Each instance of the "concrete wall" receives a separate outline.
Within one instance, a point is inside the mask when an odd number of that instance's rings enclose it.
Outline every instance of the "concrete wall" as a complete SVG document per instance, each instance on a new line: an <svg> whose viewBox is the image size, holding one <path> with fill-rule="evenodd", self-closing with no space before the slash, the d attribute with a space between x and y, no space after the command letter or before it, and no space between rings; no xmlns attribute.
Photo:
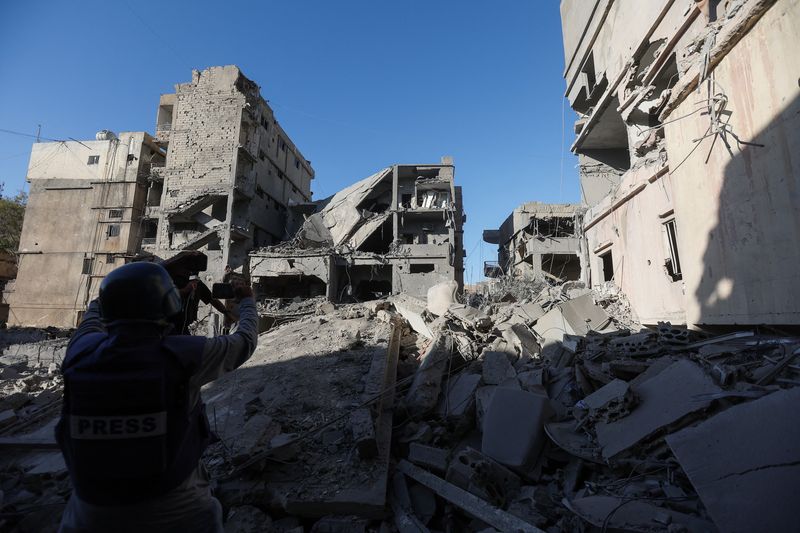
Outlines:
<svg viewBox="0 0 800 533"><path fill-rule="evenodd" d="M666 126L666 139L671 161L677 162L672 172L676 217L679 226L681 255L684 259L688 322L698 324L800 324L800 285L797 281L797 266L800 260L800 106L798 36L800 32L800 3L796 0L779 0L720 62L713 73L716 89L727 94L731 129L740 139L764 146L739 146L731 134L726 137L732 149L730 153L721 139L708 138L697 144L693 140L702 137L709 126L709 117L697 114ZM707 97L703 87L701 94L691 93L669 116L679 117L694 109L696 100Z"/></svg>

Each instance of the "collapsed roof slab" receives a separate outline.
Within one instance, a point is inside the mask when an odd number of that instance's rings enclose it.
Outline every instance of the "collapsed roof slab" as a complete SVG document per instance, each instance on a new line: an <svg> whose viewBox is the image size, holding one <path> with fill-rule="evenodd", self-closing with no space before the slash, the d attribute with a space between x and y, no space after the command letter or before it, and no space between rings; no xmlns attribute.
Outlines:
<svg viewBox="0 0 800 533"><path fill-rule="evenodd" d="M309 241L336 246L344 244L347 240L358 228L363 218L358 207L382 180L391 177L391 167L382 170L340 191L331 197L320 211L309 217L301 230L304 238Z"/></svg>

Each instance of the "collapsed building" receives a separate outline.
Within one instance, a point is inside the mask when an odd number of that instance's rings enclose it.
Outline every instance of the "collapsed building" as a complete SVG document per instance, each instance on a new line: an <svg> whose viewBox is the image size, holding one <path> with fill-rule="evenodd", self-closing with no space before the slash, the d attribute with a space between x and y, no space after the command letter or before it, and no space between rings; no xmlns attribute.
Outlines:
<svg viewBox="0 0 800 533"><path fill-rule="evenodd" d="M286 243L253 251L250 255L249 272L259 295L264 298L287 298L323 296L332 301L363 301L400 293L424 297L430 287L444 281L455 281L459 289L463 288L463 215L461 189L454 182L454 167L451 158L443 158L441 164L419 165L396 165L386 168L318 203L297 206L294 210L302 222L293 238Z"/></svg>
<svg viewBox="0 0 800 533"><path fill-rule="evenodd" d="M143 132L126 132L116 135L104 129L93 141L60 141L33 144L27 175L30 190L20 242L19 272L7 297L10 305L8 324L14 326L75 327L106 274L125 262L145 258L166 259L185 250L201 250L210 258L205 280L220 280L226 264L240 272L251 249L281 241L288 236L289 206L310 201L313 169L280 126L255 83L245 77L236 66L225 66L193 71L191 82L176 85L176 93L160 96L155 137Z"/></svg>
<svg viewBox="0 0 800 533"><path fill-rule="evenodd" d="M498 262L488 261L484 263L484 276L492 278L505 275L528 277L543 276L553 280L562 281L577 280L581 279L583 270L583 260L581 234L581 218L582 210L578 204L546 204L538 202L528 202L516 208L497 230L485 230L482 237L485 242L498 245Z"/></svg>
<svg viewBox="0 0 800 533"><path fill-rule="evenodd" d="M796 81L800 58L796 52L800 23L800 4L792 0L719 0L648 2L562 0L561 7L565 61L566 96L578 117L572 151L578 155L583 202L588 206L582 226L588 253L588 278L593 287L611 280L623 289L643 323L654 324L663 320L693 325L792 324L800 323L800 285L794 282L794 267L800 258L800 221L796 207L800 199L800 90Z"/></svg>

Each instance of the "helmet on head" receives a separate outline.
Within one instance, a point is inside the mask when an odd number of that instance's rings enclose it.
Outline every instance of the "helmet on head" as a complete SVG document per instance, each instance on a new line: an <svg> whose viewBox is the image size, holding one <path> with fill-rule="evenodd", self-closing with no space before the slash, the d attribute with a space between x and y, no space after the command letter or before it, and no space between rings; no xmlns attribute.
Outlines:
<svg viewBox="0 0 800 533"><path fill-rule="evenodd" d="M124 265L114 270L105 277L100 286L99 299L102 319L107 322L126 320L137 321L162 321L180 312L182 307L181 297L166 269L158 264L146 262L137 262Z"/></svg>

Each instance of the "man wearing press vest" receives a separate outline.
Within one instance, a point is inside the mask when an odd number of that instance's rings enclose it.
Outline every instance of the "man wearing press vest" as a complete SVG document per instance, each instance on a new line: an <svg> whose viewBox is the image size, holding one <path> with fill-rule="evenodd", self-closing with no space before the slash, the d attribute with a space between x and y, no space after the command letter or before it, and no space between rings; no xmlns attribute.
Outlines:
<svg viewBox="0 0 800 533"><path fill-rule="evenodd" d="M222 509L210 492L208 476L199 459L212 437L200 393L201 386L242 365L252 354L257 344L257 316L251 287L240 283L233 289L240 304L239 326L235 334L210 338L170 334L172 317L181 310L181 298L167 271L160 265L144 262L127 264L111 272L101 283L98 299L92 302L69 344L62 368L64 379L64 404L56 435L75 489L63 515L60 531L171 531L222 532Z"/></svg>

